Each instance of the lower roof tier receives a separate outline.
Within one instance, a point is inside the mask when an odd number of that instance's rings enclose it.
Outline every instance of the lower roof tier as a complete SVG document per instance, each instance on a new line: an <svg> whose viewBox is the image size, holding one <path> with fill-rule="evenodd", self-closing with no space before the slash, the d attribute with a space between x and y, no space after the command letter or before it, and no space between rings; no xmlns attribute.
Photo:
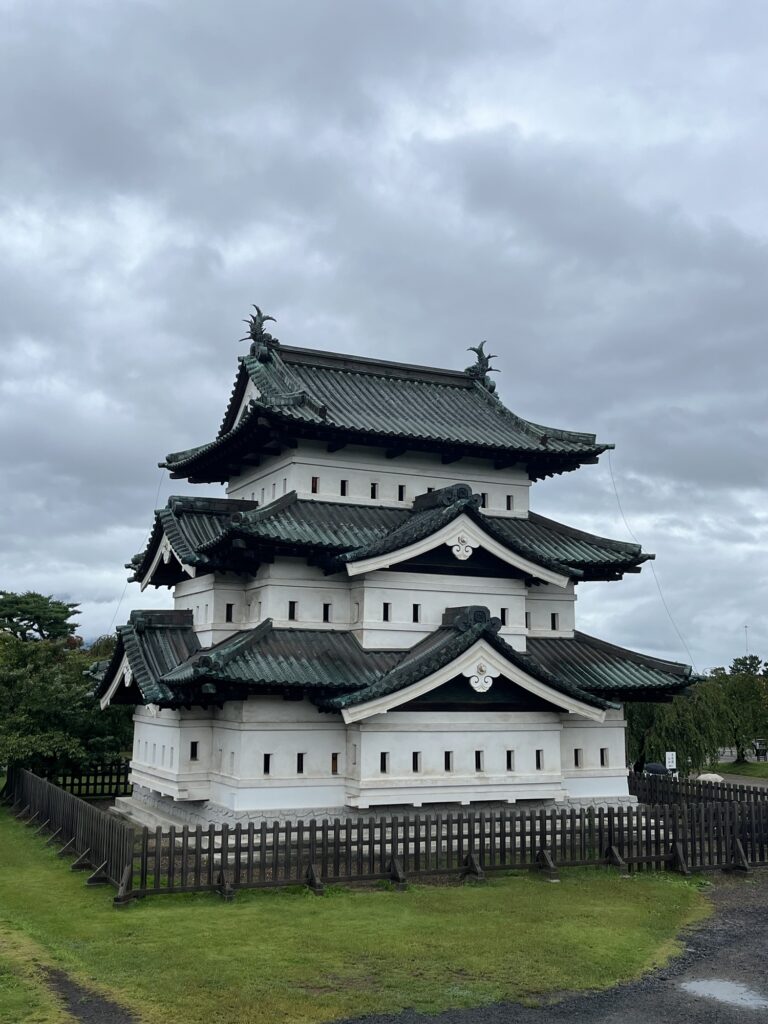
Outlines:
<svg viewBox="0 0 768 1024"><path fill-rule="evenodd" d="M203 649L193 629L191 612L136 611L118 631L118 644L94 691L103 704L153 704L167 708L213 706L259 694L277 694L289 699L308 699L321 710L341 712L348 721L400 707L436 688L451 683L455 702L457 681L467 680L460 700L487 701L487 710L499 710L498 698L504 686L513 685L555 708L602 720L606 710L626 700L667 700L691 683L691 667L629 651L578 632L571 638L529 639L526 652L516 651L497 634L500 624L485 607L447 608L441 626L415 646L404 650L371 650L363 648L351 631L275 628L269 619L253 629L237 633L211 648Z"/></svg>
<svg viewBox="0 0 768 1024"><path fill-rule="evenodd" d="M596 536L530 512L527 518L492 516L480 511L480 496L472 493L469 485L457 484L415 498L412 507L399 508L299 499L294 491L261 508L256 502L219 498L171 497L165 509L157 511L147 547L128 564L134 580L146 585L173 585L192 573L255 571L260 561L278 554L305 556L329 571L350 573L397 563L431 543L442 544L453 526L466 526L479 543L524 571L536 575L533 566L545 571L540 577L549 581L553 574L572 580L612 580L627 572L637 572L644 561L654 557L635 544ZM470 558L464 569L473 569L470 546Z"/></svg>

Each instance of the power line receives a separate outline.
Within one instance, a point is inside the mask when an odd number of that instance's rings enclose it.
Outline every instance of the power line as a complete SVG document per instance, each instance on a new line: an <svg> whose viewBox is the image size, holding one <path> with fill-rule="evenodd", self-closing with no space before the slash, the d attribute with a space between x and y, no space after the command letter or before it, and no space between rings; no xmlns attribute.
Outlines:
<svg viewBox="0 0 768 1024"><path fill-rule="evenodd" d="M649 566L663 606L675 632L687 654L690 663L698 675L698 670L691 652L684 638L673 617L663 593L653 562L649 561ZM614 475L610 448L608 450L608 462L611 480L620 516L629 534L639 546L640 542L631 528L623 510Z"/></svg>
<svg viewBox="0 0 768 1024"><path fill-rule="evenodd" d="M107 632L107 635L111 634L115 622L121 606L126 594L130 580L127 578L120 598L116 605L114 613ZM165 468L161 468L160 476L153 506L153 510L157 508L161 489L165 474Z"/></svg>

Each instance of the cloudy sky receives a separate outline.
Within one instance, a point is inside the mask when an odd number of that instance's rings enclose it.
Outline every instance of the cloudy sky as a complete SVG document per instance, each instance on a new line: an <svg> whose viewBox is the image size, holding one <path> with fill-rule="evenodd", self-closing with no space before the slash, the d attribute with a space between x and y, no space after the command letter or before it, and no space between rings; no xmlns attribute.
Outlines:
<svg viewBox="0 0 768 1024"><path fill-rule="evenodd" d="M614 441L613 470L627 522L647 550L657 552L656 573L675 622L699 670L727 662L746 647L768 658L768 358L768 190L768 4L757 2L547 0L219 2L191 0L0 0L0 589L33 589L82 603L81 632L89 638L126 619L130 608L168 602L167 592L124 591L124 562L145 543L154 504L191 486L162 476L156 464L167 453L212 439L229 395L248 306L255 301L279 319L274 334L287 343L463 368L467 347L486 337L499 358L498 388L507 405L524 416ZM581 587L578 622L599 637L689 661L648 569L619 583ZM536 486L532 503L539 512L618 538L626 538L605 456L599 464Z"/></svg>

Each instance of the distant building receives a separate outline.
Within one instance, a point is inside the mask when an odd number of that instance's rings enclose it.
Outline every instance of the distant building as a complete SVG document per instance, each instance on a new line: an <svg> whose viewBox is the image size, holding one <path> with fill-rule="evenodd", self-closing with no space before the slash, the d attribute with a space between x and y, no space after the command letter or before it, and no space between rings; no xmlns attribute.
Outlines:
<svg viewBox="0 0 768 1024"><path fill-rule="evenodd" d="M537 801L616 801L627 797L623 702L668 699L687 685L691 668L628 651L574 630L575 585L620 578L649 558L637 545L601 538L542 517L528 509L531 483L596 461L608 446L591 435L541 426L514 415L497 398L482 345L474 365L461 372L279 345L257 311L221 428L209 444L168 456L164 464L173 478L226 484L227 498L172 497L155 518L148 546L130 562L131 578L141 584L174 588L174 611L136 611L119 631L117 649L96 692L104 708L111 702L136 705L132 774L135 794L123 808L148 820L160 813L191 821L285 815L318 817L361 810Z"/></svg>

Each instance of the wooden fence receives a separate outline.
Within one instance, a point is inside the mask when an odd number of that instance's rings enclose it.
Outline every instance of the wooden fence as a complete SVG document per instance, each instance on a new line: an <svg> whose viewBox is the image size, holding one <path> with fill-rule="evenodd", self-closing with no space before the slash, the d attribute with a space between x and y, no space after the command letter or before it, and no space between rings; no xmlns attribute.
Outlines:
<svg viewBox="0 0 768 1024"><path fill-rule="evenodd" d="M686 779L675 780L670 777L629 773L629 792L637 797L641 803L727 802L744 803L756 803L768 801L768 787L764 787L727 783L700 782Z"/></svg>
<svg viewBox="0 0 768 1024"><path fill-rule="evenodd" d="M125 761L79 769L70 769L50 775L50 781L66 791L85 800L106 800L131 794L132 786L129 782L130 763Z"/></svg>
<svg viewBox="0 0 768 1024"><path fill-rule="evenodd" d="M36 826L36 833L49 832L48 845L58 842L62 845L60 855L77 855L72 868L78 870L91 870L87 884L111 883L119 886L127 865L131 862L135 845L134 830L117 818L102 811L50 782L24 770L16 770L8 780L4 792L6 801L11 802L18 818L25 820L29 826Z"/></svg>
<svg viewBox="0 0 768 1024"><path fill-rule="evenodd" d="M324 884L390 880L396 884L431 876L483 877L488 872L522 869L538 870L554 880L560 867L612 865L623 871L741 869L768 864L768 801L728 802L723 799L689 803L629 805L615 808L509 809L497 813L364 817L330 821L303 821L255 825L136 829L24 770L15 774L5 795L19 817L64 845L61 852L78 854L73 868L92 867L89 883L110 882L118 886L116 906L142 896L213 890L230 899L238 889L305 884L320 892Z"/></svg>

